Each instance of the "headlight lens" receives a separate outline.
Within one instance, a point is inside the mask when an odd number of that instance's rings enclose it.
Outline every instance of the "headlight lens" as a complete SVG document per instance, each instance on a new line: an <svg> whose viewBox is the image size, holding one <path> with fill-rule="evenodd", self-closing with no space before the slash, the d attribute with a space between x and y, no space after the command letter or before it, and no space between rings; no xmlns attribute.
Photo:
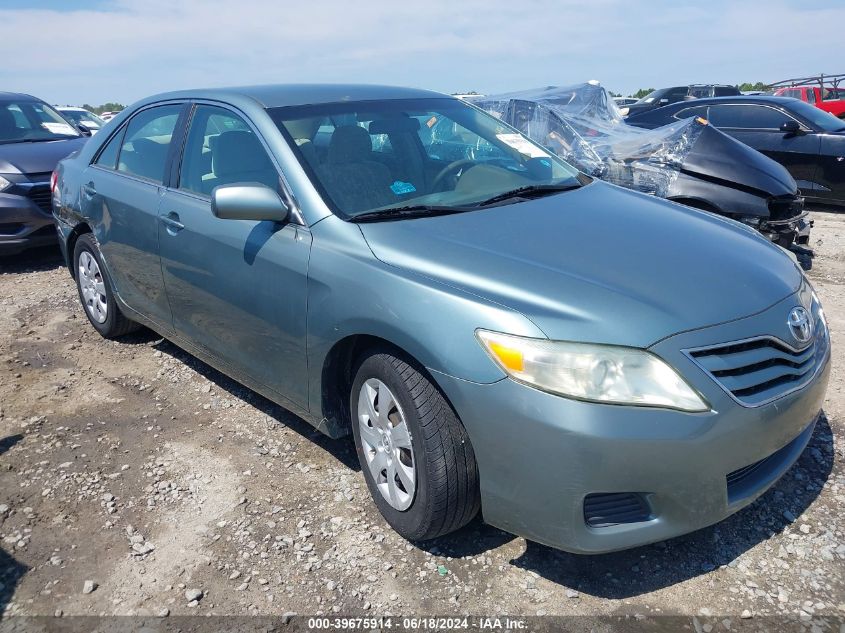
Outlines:
<svg viewBox="0 0 845 633"><path fill-rule="evenodd" d="M1 192L10 187L12 184L9 180L5 179L1 174L0 176L0 192Z"/></svg>
<svg viewBox="0 0 845 633"><path fill-rule="evenodd" d="M702 398L665 362L650 352L635 348L556 341L521 337L477 329L478 338L493 360L513 379L545 391L572 398L598 402L669 408L692 412L702 412L710 409Z"/></svg>

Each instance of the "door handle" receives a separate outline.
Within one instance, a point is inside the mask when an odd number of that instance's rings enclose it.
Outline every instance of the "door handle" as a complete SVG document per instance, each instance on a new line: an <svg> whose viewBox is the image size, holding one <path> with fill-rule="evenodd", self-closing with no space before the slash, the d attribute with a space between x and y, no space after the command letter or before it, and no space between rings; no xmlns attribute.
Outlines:
<svg viewBox="0 0 845 633"><path fill-rule="evenodd" d="M92 197L96 195L96 190L93 181L90 181L82 186L82 190L85 195L89 197Z"/></svg>
<svg viewBox="0 0 845 633"><path fill-rule="evenodd" d="M174 234L179 231L185 228L184 224L179 221L179 216L174 211L165 216L161 216L161 220L166 226L169 233Z"/></svg>

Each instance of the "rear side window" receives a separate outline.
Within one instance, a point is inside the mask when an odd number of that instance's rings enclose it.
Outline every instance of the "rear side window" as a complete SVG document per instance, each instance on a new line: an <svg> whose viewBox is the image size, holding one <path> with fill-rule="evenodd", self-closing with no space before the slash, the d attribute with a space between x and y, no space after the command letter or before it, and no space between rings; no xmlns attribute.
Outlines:
<svg viewBox="0 0 845 633"><path fill-rule="evenodd" d="M718 97L721 96L732 96L737 94L738 90L733 87L729 86L717 86L714 90L714 96Z"/></svg>
<svg viewBox="0 0 845 633"><path fill-rule="evenodd" d="M815 103L816 101L816 95L814 90L810 89L809 88L806 92L807 96L807 101L810 103Z"/></svg>
<svg viewBox="0 0 845 633"><path fill-rule="evenodd" d="M110 169L115 169L117 164L117 160L125 127L122 128L112 137L101 151L95 162L96 165Z"/></svg>
<svg viewBox="0 0 845 633"><path fill-rule="evenodd" d="M213 106L198 105L194 113L185 147L180 174L179 189L210 196L216 186L239 183L261 183L279 192L280 188L279 175L267 152L258 137L240 116L226 109Z"/></svg>
<svg viewBox="0 0 845 633"><path fill-rule="evenodd" d="M709 108L709 121L717 127L744 129L759 129L776 130L791 117L780 111L770 107L755 105L714 105Z"/></svg>
<svg viewBox="0 0 845 633"><path fill-rule="evenodd" d="M701 117L706 119L708 116L708 106L697 106L695 107L686 108L679 111L675 114L675 119L685 119L695 117Z"/></svg>
<svg viewBox="0 0 845 633"><path fill-rule="evenodd" d="M170 144L182 106L181 103L147 109L134 116L128 123L120 150L117 167L118 171L148 179L162 184Z"/></svg>

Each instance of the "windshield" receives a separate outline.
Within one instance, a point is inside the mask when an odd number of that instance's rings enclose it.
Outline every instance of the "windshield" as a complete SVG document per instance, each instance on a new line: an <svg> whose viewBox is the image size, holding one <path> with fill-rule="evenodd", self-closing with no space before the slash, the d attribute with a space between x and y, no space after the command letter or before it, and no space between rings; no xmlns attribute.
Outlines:
<svg viewBox="0 0 845 633"><path fill-rule="evenodd" d="M99 129L105 122L94 114L84 110L60 110L61 114L67 119L76 124L82 123L91 128Z"/></svg>
<svg viewBox="0 0 845 633"><path fill-rule="evenodd" d="M788 104L788 109L792 111L810 122L816 127L826 132L835 132L845 130L845 122L834 115L808 103L797 100Z"/></svg>
<svg viewBox="0 0 845 633"><path fill-rule="evenodd" d="M427 208L469 210L514 190L553 191L578 186L587 180L577 170L494 117L457 99L449 98L428 98L354 102L275 108L267 111L295 150L316 187L331 209L346 219L394 210Z"/></svg>
<svg viewBox="0 0 845 633"><path fill-rule="evenodd" d="M659 89L651 92L646 95L637 101L636 103L652 103L659 99L664 97L668 93L669 89Z"/></svg>
<svg viewBox="0 0 845 633"><path fill-rule="evenodd" d="M38 101L25 101L6 101L0 102L0 144L24 142L49 141L79 137L80 133L76 130L60 115L52 108L46 104Z"/></svg>

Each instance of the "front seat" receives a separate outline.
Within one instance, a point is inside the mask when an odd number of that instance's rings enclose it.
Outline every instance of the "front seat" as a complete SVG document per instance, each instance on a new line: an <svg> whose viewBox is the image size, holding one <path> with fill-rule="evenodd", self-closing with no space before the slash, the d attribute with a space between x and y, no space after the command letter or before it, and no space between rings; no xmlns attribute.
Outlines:
<svg viewBox="0 0 845 633"><path fill-rule="evenodd" d="M254 133L240 130L223 132L212 146L212 169L213 175L209 178L203 177L203 188L208 191L220 185L251 182L263 184L276 191L279 191L279 176L265 149Z"/></svg>
<svg viewBox="0 0 845 633"><path fill-rule="evenodd" d="M398 199L391 189L392 179L388 167L374 160L372 154L372 142L368 131L358 125L346 125L335 129L329 143L326 164L322 171L323 180L330 195L343 212L354 213L391 204Z"/></svg>
<svg viewBox="0 0 845 633"><path fill-rule="evenodd" d="M6 108L0 107L0 139L12 139L17 138L20 134L20 130L17 126L13 114Z"/></svg>

